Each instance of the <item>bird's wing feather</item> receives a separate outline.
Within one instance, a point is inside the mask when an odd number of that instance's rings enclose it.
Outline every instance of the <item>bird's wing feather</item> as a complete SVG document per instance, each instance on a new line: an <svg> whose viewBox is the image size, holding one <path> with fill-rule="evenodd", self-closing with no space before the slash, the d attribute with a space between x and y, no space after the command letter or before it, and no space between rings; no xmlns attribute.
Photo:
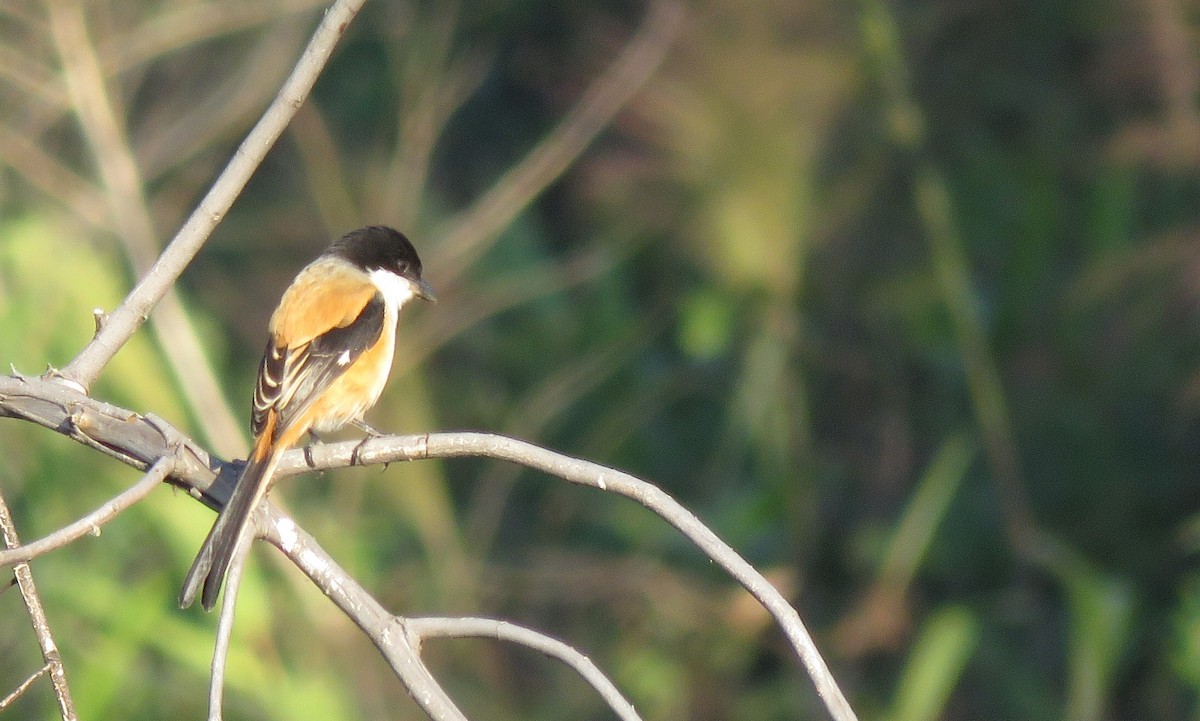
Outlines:
<svg viewBox="0 0 1200 721"><path fill-rule="evenodd" d="M322 268L315 264L300 274L286 293L279 307L288 309L287 315L276 314L271 323L271 335L260 363L251 412L251 428L256 436L267 426L267 413L273 410L279 415L275 427L277 433L288 427L293 420L361 355L378 341L384 328L386 310L385 301L372 284L359 271Z"/></svg>

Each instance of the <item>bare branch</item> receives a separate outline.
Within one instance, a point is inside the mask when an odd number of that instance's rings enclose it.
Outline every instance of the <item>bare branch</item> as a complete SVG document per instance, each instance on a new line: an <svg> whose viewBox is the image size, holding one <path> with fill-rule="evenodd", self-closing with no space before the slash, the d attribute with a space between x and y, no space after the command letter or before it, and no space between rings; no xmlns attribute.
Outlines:
<svg viewBox="0 0 1200 721"><path fill-rule="evenodd" d="M111 222L135 272L140 275L152 265L158 253L156 234L144 191L142 175L126 138L120 113L107 89L99 61L87 30L83 8L79 1L59 0L48 4L51 30L61 59L72 102L102 178ZM196 417L203 419L206 434L219 453L233 454L243 446L243 435L202 348L198 335L175 289L172 285L163 295L153 321L159 347L175 375L178 386Z"/></svg>
<svg viewBox="0 0 1200 721"><path fill-rule="evenodd" d="M167 481L182 487L214 509L224 505L236 481L241 463L221 463L160 419L148 417L91 398L69 385L38 377L0 376L0 416L20 419L41 425L137 468L150 468L158 458L176 453L175 467ZM259 534L278 547L370 637L411 695L432 719L451 721L467 721L422 662L395 619L308 535L269 501L261 507L255 519ZM304 452L298 448L284 455L293 475L304 465ZM226 597L235 597L238 578L229 578L226 587Z"/></svg>
<svg viewBox="0 0 1200 721"><path fill-rule="evenodd" d="M219 616L210 677L208 721L221 721L223 710L223 695L226 664L235 614L238 591L251 544L253 540L253 534L242 533L239 537L225 581L225 589Z"/></svg>
<svg viewBox="0 0 1200 721"><path fill-rule="evenodd" d="M123 511L148 495L172 473L175 465L173 456L161 456L153 465L149 471L134 485L82 518L57 530L38 540L0 551L0 566L26 562L45 553L62 547L86 535L99 535L101 526L110 521Z"/></svg>
<svg viewBox="0 0 1200 721"><path fill-rule="evenodd" d="M402 623L412 638L412 644L419 648L425 638L492 638L522 645L559 660L572 668L600 694L618 716L625 721L642 721L633 706L588 657L563 642L531 629L501 620L469 617L454 618L432 617L408 618Z"/></svg>
<svg viewBox="0 0 1200 721"><path fill-rule="evenodd" d="M424 664L404 628L403 621L389 612L321 548L312 537L268 500L260 508L255 520L259 535L278 548L362 630L382 654L416 703L432 718L438 721L468 721ZM303 453L299 452L292 457L302 459ZM231 594L227 584L225 593L228 598Z"/></svg>
<svg viewBox="0 0 1200 721"><path fill-rule="evenodd" d="M464 432L381 437L327 444L285 452L277 471L278 478L304 471L421 459L481 456L511 461L580 484L631 497L673 525L747 589L771 613L808 672L833 720L850 721L857 719L799 617L775 587L690 512L662 490L627 473L557 453L526 442L493 434ZM39 423L139 467L147 467L173 446L180 449L177 470L171 479L215 507L223 505L237 476L237 464L219 464L188 441L168 442L169 432L160 421L152 422L123 409L96 401L65 385L38 378L18 378L0 376L0 415L19 417ZM267 502L257 533L279 548L372 639L417 701L434 719L463 718L422 663L395 619L286 515Z"/></svg>
<svg viewBox="0 0 1200 721"><path fill-rule="evenodd" d="M69 385L38 377L0 376L0 417L18 418L52 430L140 470L148 470L161 456L176 454L176 467L168 479L190 489L205 488L220 471L222 476L236 474L236 464L222 463L164 421L151 415L142 416L129 410L88 397Z"/></svg>
<svg viewBox="0 0 1200 721"><path fill-rule="evenodd" d="M679 530L750 592L773 616L807 670L832 717L838 721L847 721L856 718L796 611L773 585L694 515L662 490L629 474L594 463L560 454L523 441L486 433L458 432L372 438L363 443L349 442L323 445L310 451L313 466L318 469L340 467L356 459L363 464L384 463L421 458L442 458L481 456L511 461L573 482L626 496L648 508ZM276 473L283 474L303 470L286 456Z"/></svg>
<svg viewBox="0 0 1200 721"><path fill-rule="evenodd" d="M49 663L46 663L22 682L11 692L2 699L0 699L0 713L7 709L13 702L27 691L29 687L45 674L50 671L51 667Z"/></svg>
<svg viewBox="0 0 1200 721"><path fill-rule="evenodd" d="M105 184L111 217L138 271L148 267L141 280L66 369L43 380L0 376L0 415L41 424L148 473L136 485L81 520L45 538L0 555L0 562L15 563L15 577L28 606L64 719L76 718L59 658L25 560L81 537L146 495L163 479L183 486L214 508L222 505L237 474L236 464L220 463L165 424L90 398L85 391L161 300L166 313L178 305L171 289L307 96L338 40L364 0L338 0L325 16L279 94L166 249L155 259L155 234L142 189L142 179L107 90L98 57L87 37L83 7L77 1L50 3L50 16L72 97ZM509 438L481 433L443 433L390 437L317 447L310 456L317 467L465 456L485 456L514 462L581 484L633 498L675 526L732 575L773 614L809 672L833 717L839 721L855 718L796 613L777 590L698 519L661 490L631 475ZM421 637L484 636L520 643L568 663L590 682L623 720L639 719L633 708L582 653L535 631L488 619L407 619L390 614L288 517L266 502L255 516L256 532L279 548L370 637L418 704L434 719L466 720L418 656ZM552 133L449 230L441 246L441 266L461 272L486 249L488 241L573 161L643 84L661 61L684 12L680 0L655 0L637 36ZM225 661L243 563L252 541L249 533L243 536L228 581L214 652L209 719L220 720ZM163 346L200 359L199 346L164 333ZM302 450L286 453L279 475L307 470ZM0 525L10 548L18 543L8 512L0 497ZM168 317L166 326L186 330L187 316ZM197 375L172 359L178 376L192 378ZM229 453L229 435L217 434L218 445Z"/></svg>
<svg viewBox="0 0 1200 721"><path fill-rule="evenodd" d="M76 721L77 717L72 696L65 675L65 671L59 651L50 629L29 565L21 562L13 570L16 582L28 611L35 635L45 663L44 667L49 674L63 721ZM8 507L2 495L0 495L0 530L6 549L18 546L20 541ZM23 687L27 687L36 677L32 677ZM15 693L21 693L20 687Z"/></svg>
<svg viewBox="0 0 1200 721"><path fill-rule="evenodd" d="M329 58L336 43L365 0L338 0L326 13L295 68L266 112L240 145L232 159L168 246L88 345L62 372L63 378L86 390L108 362L148 317L149 312L173 284L219 222L310 91L319 73Z"/></svg>

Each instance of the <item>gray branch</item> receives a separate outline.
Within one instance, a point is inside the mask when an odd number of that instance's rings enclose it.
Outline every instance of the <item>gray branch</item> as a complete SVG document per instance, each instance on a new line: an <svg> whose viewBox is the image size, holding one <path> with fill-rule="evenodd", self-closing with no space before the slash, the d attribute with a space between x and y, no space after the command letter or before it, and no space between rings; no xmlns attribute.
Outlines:
<svg viewBox="0 0 1200 721"><path fill-rule="evenodd" d="M569 666L600 694L622 721L642 721L633 706L589 658L568 644L531 629L502 620L470 617L423 617L408 619L402 623L410 636L412 645L420 649L422 640L430 638L489 638L516 643L540 652Z"/></svg>
<svg viewBox="0 0 1200 721"><path fill-rule="evenodd" d="M52 550L60 548L86 535L99 535L101 526L138 501L147 496L172 472L174 465L174 456L162 456L156 461L148 472L133 486L103 504L92 513L37 540L0 551L0 567L28 561Z"/></svg>
<svg viewBox="0 0 1200 721"><path fill-rule="evenodd" d="M162 477L214 508L222 508L240 471L240 464L221 461L162 421L90 398L85 392L105 366L140 326L196 254L304 100L362 0L336 0L278 95L169 245L118 308L99 325L96 335L66 368L43 377L0 376L0 415L42 425L147 473L139 483L82 520L46 538L0 556L0 564L15 564L21 592L34 588L24 560L82 536L144 496ZM356 442L320 446L311 452L313 467L322 468L434 458L481 456L511 461L576 483L631 497L673 525L735 578L771 612L808 671L835 721L851 721L854 715L794 609L753 567L675 500L655 486L625 473L507 437L478 433L441 433L373 439L355 453ZM623 719L637 719L631 707L581 653L531 630L482 619L406 619L389 613L287 516L268 501L255 516L256 532L280 549L370 637L414 699L433 720L466 720L421 660L417 649L422 636L483 635L519 643L562 659L590 680ZM680 19L681 3L659 0L638 37L554 135L518 171L512 173L450 232L445 244L448 256L472 258L483 241L579 152L657 65ZM210 718L220 718L220 685L238 578L237 570L229 579L214 665ZM75 717L52 639L39 628L39 640L56 655L45 658L65 718ZM280 465L280 476L308 469L303 451L289 451ZM34 592L31 616L41 609ZM14 546L16 536L5 528L5 535Z"/></svg>
<svg viewBox="0 0 1200 721"><path fill-rule="evenodd" d="M77 721L78 717L66 678L64 665L35 585L31 569L27 563L18 563L13 570L16 583L28 612L44 663L42 669L32 675L0 703L1 709L26 691L39 676L48 674L58 703L60 716L65 721ZM9 548L19 545L19 537L8 507L2 496L0 496L0 534L3 538L4 547Z"/></svg>
<svg viewBox="0 0 1200 721"><path fill-rule="evenodd" d="M326 13L296 66L265 113L243 141L228 164L170 243L118 308L111 314L92 340L61 373L62 378L86 390L109 361L147 318L150 312L180 275L222 218L305 99L349 23L366 0L338 0Z"/></svg>
<svg viewBox="0 0 1200 721"><path fill-rule="evenodd" d="M799 657L834 721L850 721L857 719L795 610L781 594L756 570L690 512L662 490L625 472L557 453L526 442L493 434L463 432L380 437L368 440L321 444L307 450L297 449L285 453L277 472L279 478L312 469L317 470L422 459L479 456L511 461L579 484L626 496L646 506L683 533L757 598L775 619ZM221 463L158 419L146 419L126 410L93 399L61 383L43 379L0 376L0 415L20 418L48 427L143 470L165 455L175 454L175 472L167 479L216 509L224 505L240 468L240 463ZM259 534L281 550L370 637L418 703L435 719L461 719L460 713L424 665L403 631L402 621L393 616L325 553L296 523L268 502L256 519Z"/></svg>

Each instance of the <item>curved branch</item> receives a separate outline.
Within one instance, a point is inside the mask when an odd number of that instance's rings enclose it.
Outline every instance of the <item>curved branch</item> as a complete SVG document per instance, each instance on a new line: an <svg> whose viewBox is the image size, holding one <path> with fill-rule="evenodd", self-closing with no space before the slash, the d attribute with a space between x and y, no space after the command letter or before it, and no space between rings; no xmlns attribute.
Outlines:
<svg viewBox="0 0 1200 721"><path fill-rule="evenodd" d="M624 495L646 506L680 531L745 587L772 614L806 669L834 721L852 721L857 719L794 608L764 577L682 505L660 489L629 474L591 462L560 454L523 441L486 433L459 432L380 437L320 445L285 452L277 471L278 477L314 470L421 459L481 456L511 461L579 484ZM90 398L65 385L40 378L0 377L0 415L22 418L46 426L143 469L175 447L180 448L176 471L169 479L213 507L220 507L227 498L238 473L238 463L219 463L185 439L172 443L173 428ZM463 718L422 662L397 621L306 533L268 501L257 533L279 548L369 636L422 707L435 719Z"/></svg>
<svg viewBox="0 0 1200 721"><path fill-rule="evenodd" d="M770 582L693 514L658 487L631 475L599 464L563 455L524 441L488 433L454 432L372 438L364 443L346 442L320 446L310 452L313 468L335 468L356 460L364 464L385 463L403 460L481 456L509 461L562 478L571 482L626 496L648 508L680 531L733 577L770 612L801 660L832 717L838 721L848 721L856 717L796 611ZM285 457L278 473L300 472L295 460Z"/></svg>
<svg viewBox="0 0 1200 721"><path fill-rule="evenodd" d="M412 645L419 648L423 640L430 638L491 638L523 645L558 660L571 667L602 696L619 718L625 721L642 721L633 706L587 656L565 643L534 630L502 620L470 617L422 617L406 619L403 623L412 638Z"/></svg>
<svg viewBox="0 0 1200 721"><path fill-rule="evenodd" d="M82 518L57 530L38 540L0 551L0 567L28 561L52 550L60 548L86 535L99 535L101 526L110 521L127 508L148 495L173 472L175 465L174 456L162 456L156 461L148 472L135 484Z"/></svg>
<svg viewBox="0 0 1200 721"><path fill-rule="evenodd" d="M220 462L161 419L136 413L86 396L70 385L39 377L0 376L0 416L28 421L54 431L134 467L146 470L162 457L174 456L174 468L165 481L186 489L189 494L213 508L223 507L240 472L241 462ZM395 619L303 530L268 500L256 515L257 534L279 548L373 641L412 697L430 717L442 721L467 721L422 662ZM299 449L284 454L293 475L304 463L304 451ZM226 584L226 597L234 596L238 579L231 577Z"/></svg>

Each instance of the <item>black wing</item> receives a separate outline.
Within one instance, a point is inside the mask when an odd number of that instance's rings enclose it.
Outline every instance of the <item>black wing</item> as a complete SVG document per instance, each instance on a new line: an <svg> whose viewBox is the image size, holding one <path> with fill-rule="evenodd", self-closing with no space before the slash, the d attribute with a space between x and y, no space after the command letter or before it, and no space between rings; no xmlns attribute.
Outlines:
<svg viewBox="0 0 1200 721"><path fill-rule="evenodd" d="M296 348L279 347L270 340L260 363L251 416L251 430L257 438L266 425L268 411L273 408L279 415L275 431L286 427L297 416L360 356L377 342L383 331L386 307L382 296L378 292L351 323L331 330Z"/></svg>

